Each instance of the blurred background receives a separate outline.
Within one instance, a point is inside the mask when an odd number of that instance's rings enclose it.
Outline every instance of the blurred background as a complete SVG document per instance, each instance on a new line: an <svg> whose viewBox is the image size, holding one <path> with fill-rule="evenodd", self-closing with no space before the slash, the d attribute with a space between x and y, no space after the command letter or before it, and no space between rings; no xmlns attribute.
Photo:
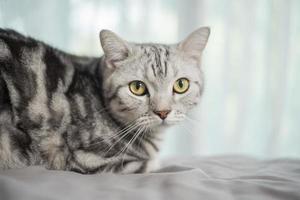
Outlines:
<svg viewBox="0 0 300 200"><path fill-rule="evenodd" d="M86 55L100 56L102 52L98 38L98 34L101 29L110 29L129 41L174 43L180 41L192 31L203 25L211 27L211 36L204 54L203 69L206 79L206 86L201 105L189 116L193 119L169 130L165 144L163 148L162 156L194 154L202 155L239 154L245 154L255 156L259 158L288 157L300 157L300 0L163 0L63 0L42 1L38 0L0 0L0 27L12 28L32 36L71 53Z"/></svg>

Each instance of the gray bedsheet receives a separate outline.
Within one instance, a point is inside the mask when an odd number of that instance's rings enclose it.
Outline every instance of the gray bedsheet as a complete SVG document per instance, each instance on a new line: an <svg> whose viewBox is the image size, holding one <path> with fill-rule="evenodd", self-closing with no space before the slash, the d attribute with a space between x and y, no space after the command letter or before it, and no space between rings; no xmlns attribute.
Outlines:
<svg viewBox="0 0 300 200"><path fill-rule="evenodd" d="M300 199L300 160L286 159L281 159L265 161L261 161L247 157L230 156L224 157L216 157L202 158L194 157L182 159L173 159L166 161L163 168L156 173L144 174L118 175L107 174L99 175L83 175L71 172L55 171L46 170L39 167L33 167L22 169L4 171L0 171L0 200L42 200L46 199L57 200L59 199L64 200L112 199L133 200L157 200L161 199L168 200L184 200L193 199L202 200L251 199L255 200L282 199Z"/></svg>

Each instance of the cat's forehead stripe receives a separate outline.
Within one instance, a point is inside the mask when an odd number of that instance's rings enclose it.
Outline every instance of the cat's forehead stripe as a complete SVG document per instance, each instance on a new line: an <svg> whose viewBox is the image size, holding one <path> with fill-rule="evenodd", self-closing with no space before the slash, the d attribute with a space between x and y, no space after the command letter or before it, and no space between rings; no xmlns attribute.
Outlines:
<svg viewBox="0 0 300 200"><path fill-rule="evenodd" d="M153 71L153 74L156 78L156 72L155 71L154 64L152 62L151 67Z"/></svg>
<svg viewBox="0 0 300 200"><path fill-rule="evenodd" d="M166 77L168 72L168 65L167 67L169 56L169 48L167 45L149 44L148 45L142 46L141 47L145 56L150 60L150 66L151 66L154 77L160 76L162 79L162 77Z"/></svg>
<svg viewBox="0 0 300 200"><path fill-rule="evenodd" d="M156 65L154 66L156 66L157 74L161 76L162 76L163 72L162 67L161 58L160 53L161 55L160 51L161 52L157 47L153 45L152 48L153 54L154 52L155 61Z"/></svg>

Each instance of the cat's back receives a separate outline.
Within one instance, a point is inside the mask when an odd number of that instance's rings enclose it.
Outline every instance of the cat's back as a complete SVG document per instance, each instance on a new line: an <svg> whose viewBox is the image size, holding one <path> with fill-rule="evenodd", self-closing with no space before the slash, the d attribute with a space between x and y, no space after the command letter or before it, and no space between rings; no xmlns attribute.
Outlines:
<svg viewBox="0 0 300 200"><path fill-rule="evenodd" d="M16 80L15 84L20 84L20 87L25 84L29 85L30 81L36 86L38 81L42 82L51 93L56 89L60 80L64 83L71 81L70 72L72 72L75 65L73 56L55 48L43 42L10 29L0 29L0 77L6 74L8 78Z"/></svg>
<svg viewBox="0 0 300 200"><path fill-rule="evenodd" d="M13 30L9 29L1 29L0 27L0 61L4 62L3 61L11 59L21 59L22 55L23 55L24 51L31 51L39 46L39 42L30 37L25 36Z"/></svg>
<svg viewBox="0 0 300 200"><path fill-rule="evenodd" d="M66 73L74 68L82 69L86 69L86 66L90 67L93 63L98 61L98 58L93 57L79 56L74 55L67 53L41 41L28 36L26 36L14 30L10 29L4 29L0 28L0 70L9 66L13 68L21 68L25 66L29 66L34 71L35 71L34 67L39 68L44 67L46 72L46 77L51 77L55 78L60 76L64 73Z"/></svg>
<svg viewBox="0 0 300 200"><path fill-rule="evenodd" d="M73 79L74 65L73 66L71 56L48 45L40 41L21 34L13 30L0 28L0 106L8 103L20 110L26 110L24 109L35 110L27 106L36 104L36 107L43 107L39 105L46 101L55 93L62 93L67 90ZM6 99L8 95L10 99Z"/></svg>
<svg viewBox="0 0 300 200"><path fill-rule="evenodd" d="M19 73L23 73L27 72L32 71L32 73L36 73L43 68L48 68L44 65L53 65L58 64L52 61L59 58L54 54L58 51L50 46L38 40L31 38L33 37L26 36L14 30L10 29L0 29L0 70L3 74L3 71L20 70ZM51 66L48 67L51 68Z"/></svg>
<svg viewBox="0 0 300 200"><path fill-rule="evenodd" d="M29 52L31 48L32 50L38 46L38 42L31 38L25 36L13 30L9 29L4 29L0 28L0 105L1 111L3 107L7 108L6 104L10 104L10 101L8 97L8 89L7 84L9 83L4 80L8 79L12 82L21 82L22 79L19 79L20 76L14 76L12 72L14 71L21 75L26 76L23 64L25 60L24 57L24 51ZM18 85L25 84L24 83Z"/></svg>
<svg viewBox="0 0 300 200"><path fill-rule="evenodd" d="M47 98L52 98L54 93L58 95L66 93L75 86L81 88L86 87L93 82L87 80L79 86L72 84L75 76L75 74L78 80L89 79L88 73L95 71L95 70L99 62L99 58L76 56L57 49L43 42L19 33L10 29L0 29L0 108L2 103L3 104L1 99L8 96L8 92L12 103L18 105L25 107L34 99L38 103L47 101Z"/></svg>

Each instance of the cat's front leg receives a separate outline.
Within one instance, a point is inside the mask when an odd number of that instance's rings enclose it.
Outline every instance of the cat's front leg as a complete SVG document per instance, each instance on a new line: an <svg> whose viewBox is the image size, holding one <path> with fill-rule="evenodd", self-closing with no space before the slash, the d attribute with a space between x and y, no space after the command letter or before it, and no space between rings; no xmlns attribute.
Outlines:
<svg viewBox="0 0 300 200"><path fill-rule="evenodd" d="M121 164L122 166L120 171L117 171L117 173L125 174L138 173L148 173L153 172L159 169L160 166L159 161L158 159L153 159L149 160L140 160L126 162L126 164L122 163Z"/></svg>
<svg viewBox="0 0 300 200"><path fill-rule="evenodd" d="M153 159L149 160L148 159L147 167L145 172L147 173L152 172L154 172L160 168L160 162L158 158Z"/></svg>
<svg viewBox="0 0 300 200"><path fill-rule="evenodd" d="M67 160L69 155L70 155L68 146L65 139L63 135L64 130L65 130L64 126L57 123L59 125L57 129L55 126L51 123L44 123L39 127L34 127L28 126L24 128L30 136L40 155L41 162L47 169L60 170L65 170L67 166ZM22 125L21 123L18 125ZM60 119L62 118L57 118Z"/></svg>
<svg viewBox="0 0 300 200"><path fill-rule="evenodd" d="M69 160L67 170L73 171L85 174L98 173L111 173L122 174L143 173L147 173L152 172L160 168L159 162L158 158L148 159L143 159L135 157L131 157L125 158L122 156L118 156L106 158L92 152L84 151L80 150L72 151L72 155Z"/></svg>
<svg viewBox="0 0 300 200"><path fill-rule="evenodd" d="M69 151L65 143L61 137L62 136L58 136L52 135L54 136L49 136L40 141L39 146L39 150L41 153L42 159L44 160L44 164L47 169L58 170L65 170L67 166L67 159L69 155Z"/></svg>
<svg viewBox="0 0 300 200"><path fill-rule="evenodd" d="M36 160L35 161L35 156L33 156L34 149L32 149L31 143L31 139L29 138L27 134L17 129L10 124L1 124L0 122L0 169L21 168L28 166L32 164L35 164Z"/></svg>

